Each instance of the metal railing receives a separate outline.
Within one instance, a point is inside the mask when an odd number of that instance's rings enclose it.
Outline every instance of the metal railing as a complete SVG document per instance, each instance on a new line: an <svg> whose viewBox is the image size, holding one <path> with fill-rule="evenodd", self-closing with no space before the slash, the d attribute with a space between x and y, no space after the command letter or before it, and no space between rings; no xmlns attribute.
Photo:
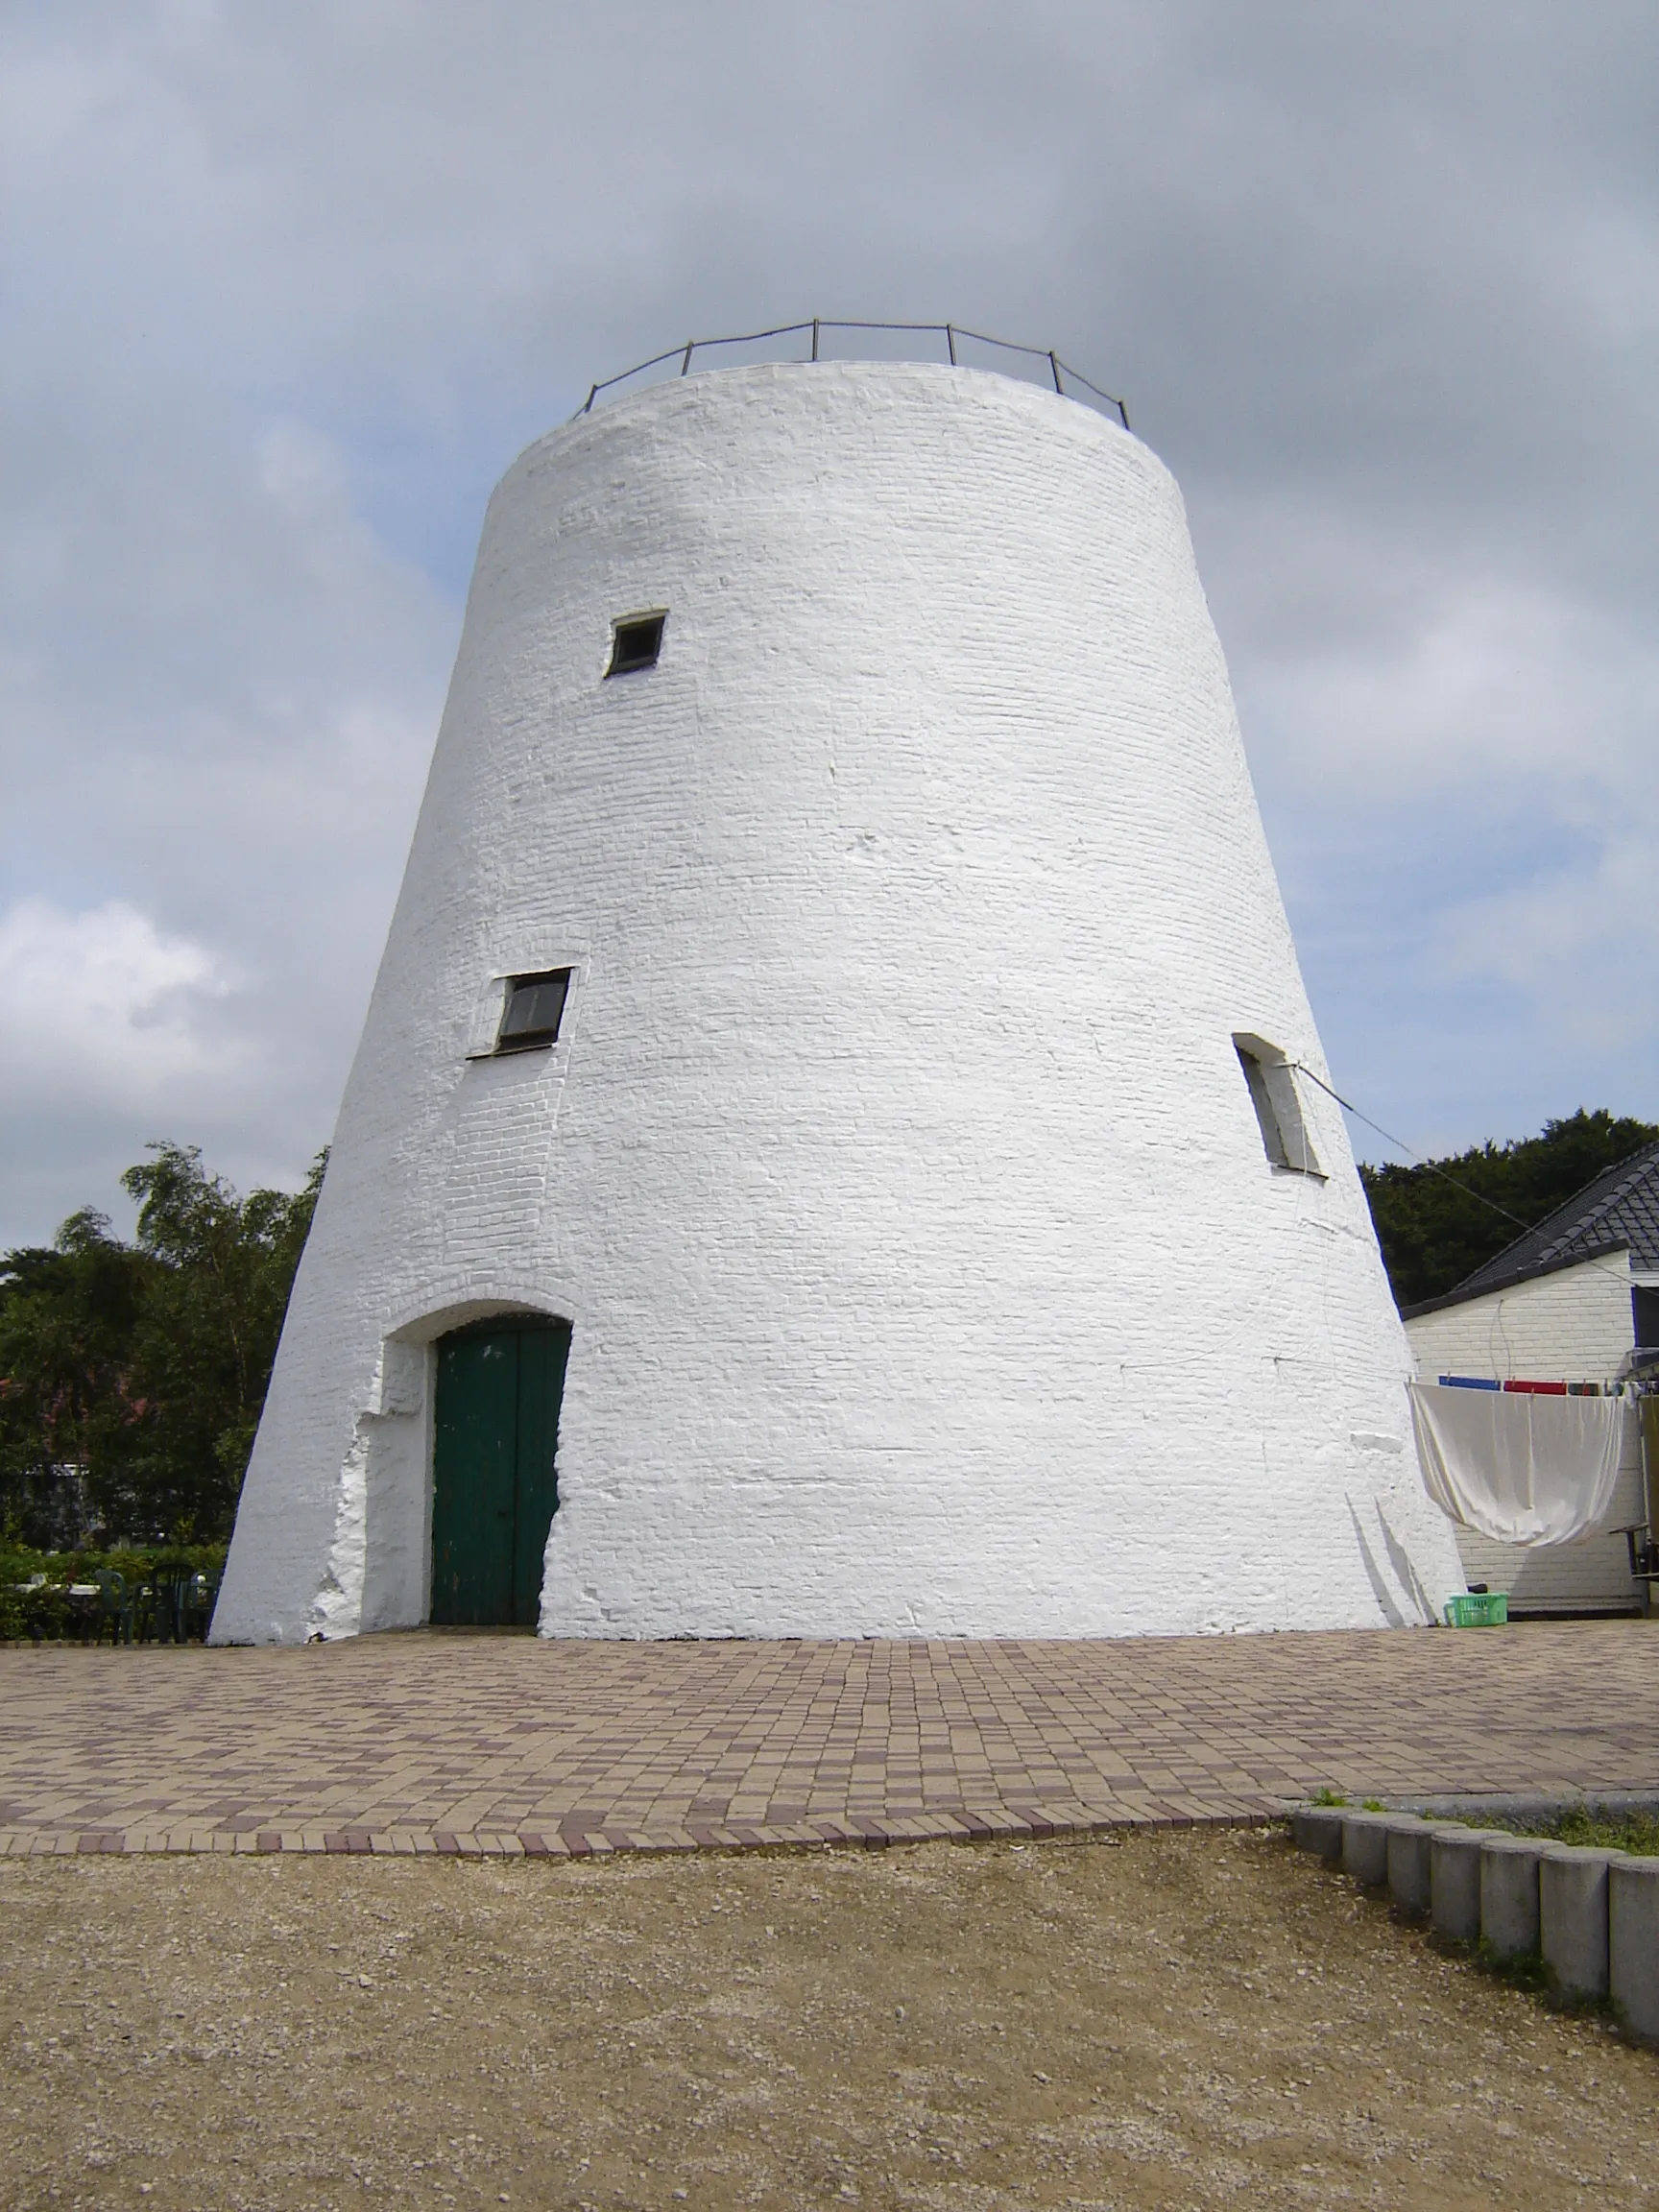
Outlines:
<svg viewBox="0 0 1659 2212"><path fill-rule="evenodd" d="M782 358L814 362L830 359L857 359L861 355L824 352L825 335L852 331L927 336L943 340L950 366L974 366L963 355L963 349L984 348L1044 365L1037 374L1060 396L1113 412L1126 430L1130 426L1124 401L1098 387L1060 359L1054 351L1000 340L952 325L812 320L736 336L690 340L616 375L593 384L578 415L589 413L602 396L660 369L664 373L656 381L691 374L696 354L722 348L755 348L780 340L809 338L809 350L791 350Z"/></svg>

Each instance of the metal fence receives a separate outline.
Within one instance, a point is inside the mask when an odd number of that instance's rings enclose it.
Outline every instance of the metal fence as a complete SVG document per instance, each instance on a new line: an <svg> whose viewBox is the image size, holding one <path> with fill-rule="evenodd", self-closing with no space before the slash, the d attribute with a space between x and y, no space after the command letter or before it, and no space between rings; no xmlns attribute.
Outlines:
<svg viewBox="0 0 1659 2212"><path fill-rule="evenodd" d="M699 352L706 356L722 349L758 349L787 341L801 342L771 357L803 361L867 358L864 354L832 350L836 333L854 332L942 340L945 357L950 366L974 366L974 351L980 348L999 356L1020 356L1022 378L1050 384L1055 393L1113 414L1126 430L1130 425L1124 401L1098 387L1059 358L1055 351L1000 340L952 325L812 320L737 336L691 340L592 386L578 415L589 413L607 395L659 371L653 382L691 374ZM913 348L884 358L918 358ZM1006 371L1003 361L985 363Z"/></svg>

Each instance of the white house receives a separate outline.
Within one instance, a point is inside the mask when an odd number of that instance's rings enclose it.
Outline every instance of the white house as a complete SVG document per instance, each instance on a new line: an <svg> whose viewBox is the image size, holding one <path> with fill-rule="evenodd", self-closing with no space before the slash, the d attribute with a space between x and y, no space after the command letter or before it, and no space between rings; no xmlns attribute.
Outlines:
<svg viewBox="0 0 1659 2212"><path fill-rule="evenodd" d="M1650 1146L1604 1171L1538 1225L1441 1297L1405 1309L1406 1326L1420 1381L1431 1382L1448 1372L1479 1379L1602 1382L1627 1377L1640 1348L1659 1352L1659 1145ZM1641 1424L1634 1404L1625 1417L1625 1441L1617 1491L1600 1529L1566 1545L1531 1551L1458 1529L1458 1549L1469 1579L1510 1594L1511 1612L1641 1611L1646 1606L1646 1586L1630 1576L1627 1546L1620 1527L1648 1521Z"/></svg>
<svg viewBox="0 0 1659 2212"><path fill-rule="evenodd" d="M555 1636L1058 1636L1420 1623L1462 1581L1449 1527L1419 1486L1404 1386L1410 1361L1335 1106L1285 918L1175 482L1143 444L1078 402L977 370L888 362L754 366L686 376L584 414L521 455L492 498L429 784L248 1476L213 1636L283 1641L427 1621L524 1622Z"/></svg>

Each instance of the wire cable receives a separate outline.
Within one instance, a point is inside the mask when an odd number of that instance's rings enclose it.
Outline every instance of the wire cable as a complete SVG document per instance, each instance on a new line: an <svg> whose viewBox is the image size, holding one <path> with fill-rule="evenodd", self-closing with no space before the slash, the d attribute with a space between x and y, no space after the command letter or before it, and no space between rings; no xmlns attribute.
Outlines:
<svg viewBox="0 0 1659 2212"><path fill-rule="evenodd" d="M1415 1153L1414 1149L1382 1128L1336 1092L1305 1063L1295 1062L1289 1065L1305 1074L1347 1112L1373 1130L1408 1158L1415 1166L1428 1169L1524 1231L1536 1227L1538 1223L1524 1220L1432 1162Z"/></svg>
<svg viewBox="0 0 1659 2212"><path fill-rule="evenodd" d="M1345 1098L1305 1063L1291 1061L1288 1065L1304 1074L1346 1111L1403 1153L1417 1166L1433 1173L1525 1232L1537 1227L1541 1222L1527 1222L1430 1160L1418 1154L1403 1141L1386 1131ZM1575 1263L1596 1265L1599 1271L1629 1286L1628 1262L1624 1274L1600 1262L1592 1251ZM1551 1209L1540 1220L1547 1220L1556 1209Z"/></svg>

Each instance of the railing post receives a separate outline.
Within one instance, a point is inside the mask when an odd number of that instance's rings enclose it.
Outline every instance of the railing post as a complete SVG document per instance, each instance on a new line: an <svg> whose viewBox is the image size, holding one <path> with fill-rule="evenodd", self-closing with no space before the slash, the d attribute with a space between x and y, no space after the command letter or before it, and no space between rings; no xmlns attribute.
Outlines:
<svg viewBox="0 0 1659 2212"><path fill-rule="evenodd" d="M963 328L961 332L951 321L942 325L885 323L840 323L814 316L808 322L789 325L731 339L688 339L680 352L679 375L683 378L690 374L698 347L748 345L810 328L810 360L817 364L822 358L822 330L866 329L892 332L922 333L945 331L950 365L961 366L957 338L959 334L979 343L1049 362L1053 388L1057 396L1068 397L1065 377L1070 375L1104 407L1115 408L1126 432L1131 427L1126 401L1107 393L1060 361L1056 350L1018 345ZM673 349L608 380L592 383L578 414L591 413L600 393L676 357Z"/></svg>

